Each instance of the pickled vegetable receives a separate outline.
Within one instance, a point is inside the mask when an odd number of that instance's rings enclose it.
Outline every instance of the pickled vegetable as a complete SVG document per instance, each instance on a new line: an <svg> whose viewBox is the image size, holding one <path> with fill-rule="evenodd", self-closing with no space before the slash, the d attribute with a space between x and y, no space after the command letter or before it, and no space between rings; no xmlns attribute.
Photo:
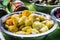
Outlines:
<svg viewBox="0 0 60 40"><path fill-rule="evenodd" d="M39 34L40 32L36 29L32 29L32 34Z"/></svg>
<svg viewBox="0 0 60 40"><path fill-rule="evenodd" d="M43 23L49 28L50 28L54 25L54 21L52 20L48 20L41 22Z"/></svg>
<svg viewBox="0 0 60 40"><path fill-rule="evenodd" d="M9 26L8 30L12 32L17 32L18 30L18 28L14 26Z"/></svg>
<svg viewBox="0 0 60 40"><path fill-rule="evenodd" d="M49 30L47 26L45 26L40 29L41 32L45 32Z"/></svg>
<svg viewBox="0 0 60 40"><path fill-rule="evenodd" d="M27 10L23 10L25 11L22 11L22 16L28 16L32 13L31 12Z"/></svg>
<svg viewBox="0 0 60 40"><path fill-rule="evenodd" d="M18 21L19 25L20 25L24 24L26 17L27 16L22 16Z"/></svg>
<svg viewBox="0 0 60 40"><path fill-rule="evenodd" d="M27 26L31 26L33 24L33 20L31 19L26 19L25 22L26 27Z"/></svg>
<svg viewBox="0 0 60 40"><path fill-rule="evenodd" d="M28 35L29 34L33 31L32 30L31 26L27 26L23 28L22 27L22 31L26 32L24 33Z"/></svg>

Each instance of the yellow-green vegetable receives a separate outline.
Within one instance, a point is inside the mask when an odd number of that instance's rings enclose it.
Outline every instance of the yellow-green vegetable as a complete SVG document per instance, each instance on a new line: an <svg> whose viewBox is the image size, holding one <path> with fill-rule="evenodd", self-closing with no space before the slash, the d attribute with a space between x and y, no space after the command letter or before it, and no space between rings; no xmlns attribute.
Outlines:
<svg viewBox="0 0 60 40"><path fill-rule="evenodd" d="M45 25L38 21L37 21L33 23L32 27L38 29L39 29L45 26Z"/></svg>
<svg viewBox="0 0 60 40"><path fill-rule="evenodd" d="M19 25L20 25L24 24L25 20L27 17L26 16L22 16L18 21Z"/></svg>
<svg viewBox="0 0 60 40"><path fill-rule="evenodd" d="M14 26L9 26L8 30L12 32L17 32L18 30L18 28Z"/></svg>
<svg viewBox="0 0 60 40"><path fill-rule="evenodd" d="M33 24L33 20L31 19L26 19L25 22L25 26L31 26Z"/></svg>
<svg viewBox="0 0 60 40"><path fill-rule="evenodd" d="M47 26L45 26L41 28L40 31L40 32L44 33L42 32L45 32L49 30Z"/></svg>

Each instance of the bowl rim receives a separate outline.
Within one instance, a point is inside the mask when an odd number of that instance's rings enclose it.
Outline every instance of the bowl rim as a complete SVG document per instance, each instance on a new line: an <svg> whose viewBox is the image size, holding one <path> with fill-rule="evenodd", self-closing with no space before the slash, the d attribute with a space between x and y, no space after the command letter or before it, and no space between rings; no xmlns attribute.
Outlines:
<svg viewBox="0 0 60 40"><path fill-rule="evenodd" d="M50 13L53 19L59 22L60 22L60 20L57 18L56 18L54 14L53 14L55 10L59 9L60 7L56 7L50 11L52 12Z"/></svg>
<svg viewBox="0 0 60 40"><path fill-rule="evenodd" d="M39 6L50 7L59 7L60 5L44 5L40 4L42 5L38 4L34 4L33 2L34 5Z"/></svg>
<svg viewBox="0 0 60 40"><path fill-rule="evenodd" d="M54 20L54 22L55 22L53 27L49 30L43 33L39 34L32 35L34 34L28 35L22 35L18 34L20 35L12 33L4 29L0 23L1 27L0 27L2 31L3 32L9 35L19 37L37 37L46 35L54 31L57 27L57 21ZM18 13L22 13L20 12L13 12L13 13L5 15L6 16L1 17L1 20L4 20L6 17L12 14ZM47 15L47 14L40 12L35 12L37 13ZM1 21L1 22L2 22L3 21Z"/></svg>

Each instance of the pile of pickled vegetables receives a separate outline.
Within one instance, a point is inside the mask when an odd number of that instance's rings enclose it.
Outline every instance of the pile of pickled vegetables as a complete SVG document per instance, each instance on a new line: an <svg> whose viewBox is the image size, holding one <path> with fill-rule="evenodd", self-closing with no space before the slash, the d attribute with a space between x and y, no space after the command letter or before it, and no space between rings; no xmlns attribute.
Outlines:
<svg viewBox="0 0 60 40"><path fill-rule="evenodd" d="M23 10L25 11L21 11L23 12L19 14L14 14L10 16L9 17L5 22L5 26L8 30L9 31L16 34L23 34L27 35L32 34L39 34L47 31L53 27L54 23L54 21L52 19L48 18L47 18L44 16L31 12L27 10Z"/></svg>

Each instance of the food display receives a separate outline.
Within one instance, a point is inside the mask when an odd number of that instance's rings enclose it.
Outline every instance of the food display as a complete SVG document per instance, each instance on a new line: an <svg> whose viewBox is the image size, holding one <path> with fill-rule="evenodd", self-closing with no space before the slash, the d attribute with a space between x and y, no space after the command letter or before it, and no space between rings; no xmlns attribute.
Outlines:
<svg viewBox="0 0 60 40"><path fill-rule="evenodd" d="M36 4L39 4L42 5L40 4L45 5L58 5L59 1L60 0L34 0L35 5Z"/></svg>
<svg viewBox="0 0 60 40"><path fill-rule="evenodd" d="M49 17L45 17L48 15L41 15L37 13L29 11L30 10L25 10L23 11L19 14L13 14L7 17L10 17L6 19L5 24L5 28L7 28L7 30L13 33L18 34L26 35L33 34L38 34L43 33L49 30L54 26L54 21Z"/></svg>

